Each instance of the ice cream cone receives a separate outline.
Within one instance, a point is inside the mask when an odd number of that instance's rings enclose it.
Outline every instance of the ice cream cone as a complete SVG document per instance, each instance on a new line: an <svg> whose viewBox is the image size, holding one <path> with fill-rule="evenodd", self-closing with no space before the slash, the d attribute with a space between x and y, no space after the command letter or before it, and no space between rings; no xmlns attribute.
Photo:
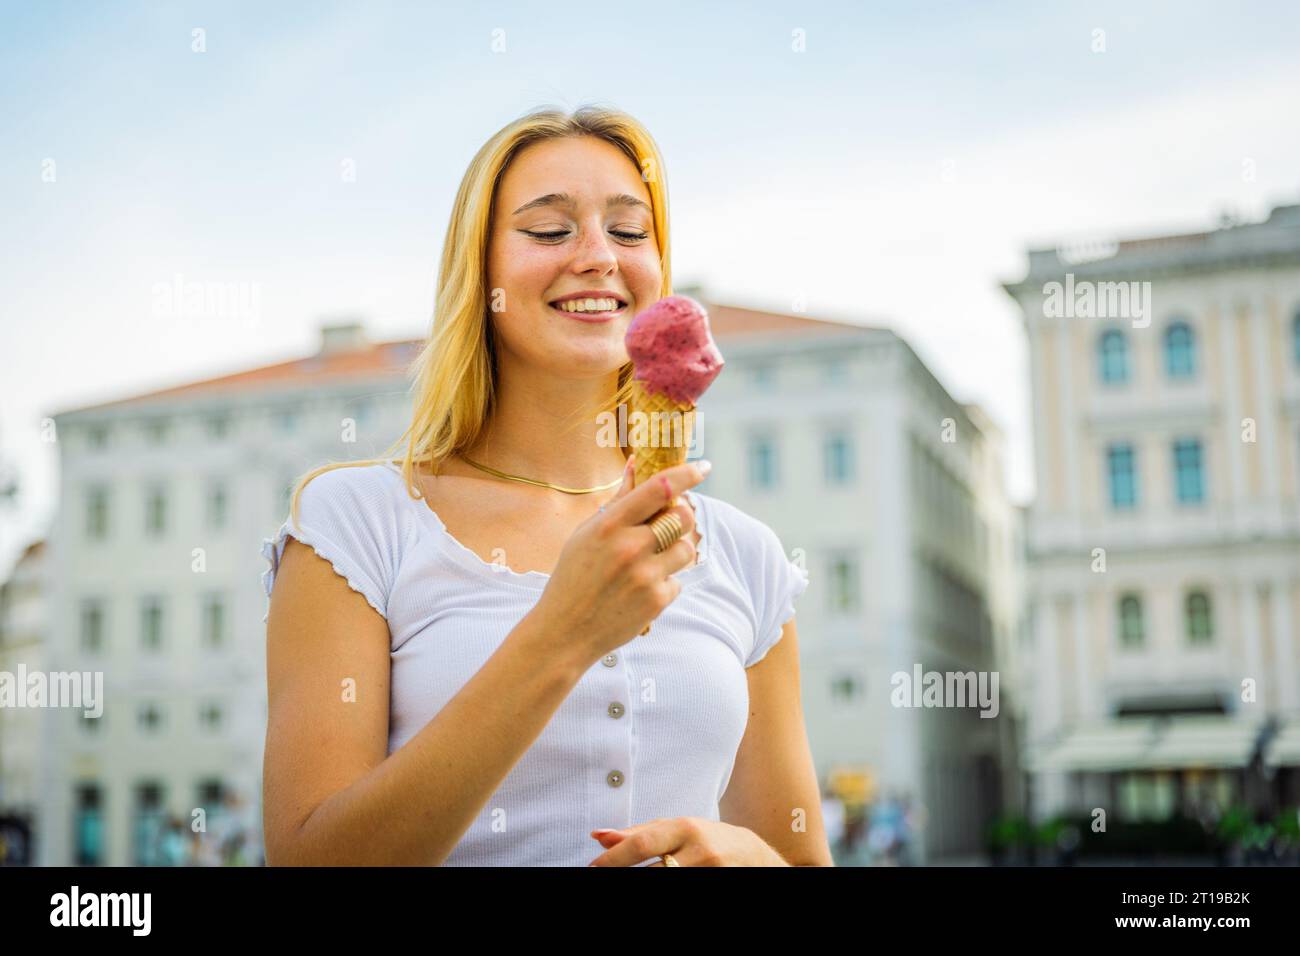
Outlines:
<svg viewBox="0 0 1300 956"><path fill-rule="evenodd" d="M677 401L666 395L648 391L641 381L634 379L629 403L628 438L634 459L635 486L639 486L661 471L683 463L687 460L695 418L695 404ZM674 496L664 509L675 507L680 502L680 496Z"/></svg>

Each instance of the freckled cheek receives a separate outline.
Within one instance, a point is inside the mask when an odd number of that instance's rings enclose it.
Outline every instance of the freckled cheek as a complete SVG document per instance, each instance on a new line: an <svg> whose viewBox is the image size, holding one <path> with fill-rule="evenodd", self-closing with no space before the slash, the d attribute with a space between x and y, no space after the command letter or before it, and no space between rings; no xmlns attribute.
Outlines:
<svg viewBox="0 0 1300 956"><path fill-rule="evenodd" d="M532 244L527 244L514 248L506 249L498 260L499 268L494 272L498 285L504 287L513 297L533 304L554 286L561 267L552 251Z"/></svg>
<svg viewBox="0 0 1300 956"><path fill-rule="evenodd" d="M638 308L648 305L658 299L662 281L662 274L657 253L627 258L620 264L629 289L638 299Z"/></svg>

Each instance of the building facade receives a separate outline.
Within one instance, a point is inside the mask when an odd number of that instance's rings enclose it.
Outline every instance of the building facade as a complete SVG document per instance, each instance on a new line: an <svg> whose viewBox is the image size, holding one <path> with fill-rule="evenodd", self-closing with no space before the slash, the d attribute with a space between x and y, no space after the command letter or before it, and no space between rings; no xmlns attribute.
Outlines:
<svg viewBox="0 0 1300 956"><path fill-rule="evenodd" d="M806 562L811 582L797 606L804 708L817 772L824 783L841 769L865 777L869 795L908 800L920 825L912 860L922 862L978 853L989 820L1020 802L1014 767L1016 708L1014 653L1019 601L1017 589L1018 515L1005 494L1001 434L980 408L955 402L904 341L888 330L708 303L713 331L728 367L701 400L699 450L716 465L700 490L727 500L771 525L796 561ZM898 697L918 672L998 677L993 707L967 705L905 706Z"/></svg>
<svg viewBox="0 0 1300 956"><path fill-rule="evenodd" d="M203 819L200 854L215 857L203 841L238 826L245 832L244 860L260 859L261 770L266 718L264 594L258 545L287 517L290 482L321 462L376 456L403 432L409 417L406 371L422 342L366 343L357 324L324 328L318 355L55 416L62 484L50 558L51 611L47 666L56 670L103 671L106 703L100 719L51 709L38 844L39 862L49 865L146 865L166 862L178 832L193 841L194 820Z"/></svg>
<svg viewBox="0 0 1300 956"><path fill-rule="evenodd" d="M1275 807L1299 802L1300 580L1300 205L1276 208L1265 222L1227 226L1209 232L1030 252L1026 278L1004 286L1022 309L1031 360L1037 493L1028 527L1031 700L1026 754L1036 816L1107 808L1124 820L1165 819L1177 813L1206 816L1238 803Z"/></svg>

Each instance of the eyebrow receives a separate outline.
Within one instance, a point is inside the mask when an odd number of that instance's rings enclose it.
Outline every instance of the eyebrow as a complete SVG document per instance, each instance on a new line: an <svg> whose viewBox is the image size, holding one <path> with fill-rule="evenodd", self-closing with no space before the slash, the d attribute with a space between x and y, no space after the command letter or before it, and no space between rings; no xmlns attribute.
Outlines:
<svg viewBox="0 0 1300 956"><path fill-rule="evenodd" d="M566 193L552 193L537 198L516 209L512 215L517 215L528 210L541 207L554 205L572 208L575 204L573 197ZM618 206L628 206L644 208L648 212L652 211L650 206L642 200L628 194L616 194L608 197L606 203L607 210Z"/></svg>

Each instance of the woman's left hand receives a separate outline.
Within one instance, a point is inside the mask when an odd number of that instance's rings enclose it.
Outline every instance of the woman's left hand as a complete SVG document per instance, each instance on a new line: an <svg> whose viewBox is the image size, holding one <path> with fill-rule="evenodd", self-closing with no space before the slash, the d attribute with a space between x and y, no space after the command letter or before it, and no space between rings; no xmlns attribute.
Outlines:
<svg viewBox="0 0 1300 956"><path fill-rule="evenodd" d="M658 819L622 829L592 831L592 835L607 851L596 858L589 866L635 866L647 860L656 859L650 866L666 866L659 858L668 852L680 866L708 867L719 866L790 866L778 852L751 830L714 820L692 817Z"/></svg>

